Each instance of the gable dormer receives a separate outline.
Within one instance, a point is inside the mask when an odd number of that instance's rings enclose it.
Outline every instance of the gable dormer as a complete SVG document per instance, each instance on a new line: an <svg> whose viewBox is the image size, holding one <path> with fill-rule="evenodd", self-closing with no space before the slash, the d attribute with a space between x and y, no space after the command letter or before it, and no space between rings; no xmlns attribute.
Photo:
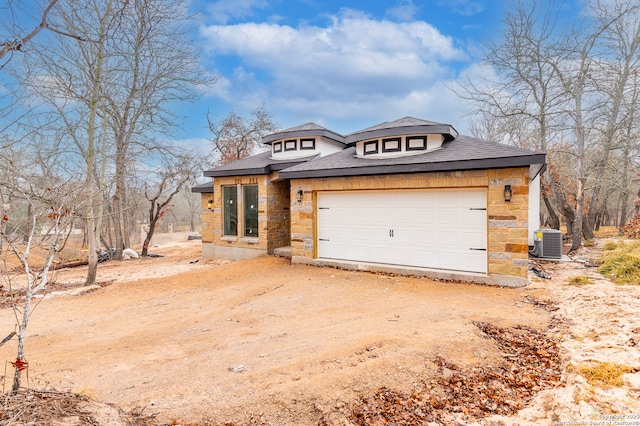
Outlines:
<svg viewBox="0 0 640 426"><path fill-rule="evenodd" d="M318 155L322 156L341 151L345 146L345 138L341 135L325 128L314 123L308 123L268 135L263 138L263 143L269 145L271 149L271 158L275 160L283 160L301 158Z"/></svg>
<svg viewBox="0 0 640 426"><path fill-rule="evenodd" d="M356 147L356 156L362 158L391 158L421 154L439 149L443 144L456 138L458 134L454 128L447 124L436 123L411 117L405 117L398 120L383 123L349 135L346 138L347 145Z"/></svg>

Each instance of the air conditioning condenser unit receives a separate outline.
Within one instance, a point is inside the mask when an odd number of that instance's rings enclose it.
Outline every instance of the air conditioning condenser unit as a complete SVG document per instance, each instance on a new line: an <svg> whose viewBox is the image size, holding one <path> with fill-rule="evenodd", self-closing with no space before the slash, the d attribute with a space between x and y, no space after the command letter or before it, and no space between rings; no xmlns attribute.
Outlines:
<svg viewBox="0 0 640 426"><path fill-rule="evenodd" d="M534 246L531 254L536 257L543 258L547 258L562 259L562 232L554 229L540 229L534 232Z"/></svg>

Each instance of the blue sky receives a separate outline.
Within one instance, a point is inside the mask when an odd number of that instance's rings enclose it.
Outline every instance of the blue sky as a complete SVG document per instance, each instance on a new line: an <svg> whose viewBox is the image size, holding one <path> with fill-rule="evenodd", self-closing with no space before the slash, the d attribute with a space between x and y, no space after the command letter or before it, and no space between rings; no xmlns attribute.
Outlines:
<svg viewBox="0 0 640 426"><path fill-rule="evenodd" d="M483 55L482 44L498 36L504 11L512 0L187 0L197 19L193 37L200 46L202 67L218 79L216 83L201 90L201 97L188 105L176 105L176 113L187 117L180 131L171 136L207 151L210 147L207 111L215 121L221 119L232 111L243 116L262 105L273 114L275 122L284 129L312 121L339 133L346 134L383 122L409 116L451 124L461 133L468 133L468 114L472 109L447 88L466 75L476 78L484 71L479 65ZM569 17L579 15L583 0L558 0Z"/></svg>
<svg viewBox="0 0 640 426"><path fill-rule="evenodd" d="M434 121L450 123L460 131L465 132L465 115L470 109L445 87L476 66L482 55L482 43L497 34L506 0L400 0L396 1L270 0L192 0L192 8L200 17L199 38L203 52L203 67L218 77L218 82L206 90L197 104L189 108L188 138L204 138L208 136L205 114L209 110L213 117L223 118L232 110L242 115L263 104L283 129L312 121L343 134L347 134L375 124L409 115Z"/></svg>

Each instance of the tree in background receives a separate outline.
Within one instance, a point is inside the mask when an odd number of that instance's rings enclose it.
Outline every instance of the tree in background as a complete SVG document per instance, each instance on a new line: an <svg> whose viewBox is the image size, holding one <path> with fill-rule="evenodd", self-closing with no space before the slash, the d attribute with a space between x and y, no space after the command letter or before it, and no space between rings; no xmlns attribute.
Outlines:
<svg viewBox="0 0 640 426"><path fill-rule="evenodd" d="M266 110L264 105L253 110L248 117L243 117L231 111L227 116L219 121L213 121L210 114L207 115L208 125L212 133L213 154L217 156L216 164L220 165L227 164L252 155L261 145L263 136L276 131L278 127L274 122L270 113Z"/></svg>
<svg viewBox="0 0 640 426"><path fill-rule="evenodd" d="M174 104L195 99L195 85L212 82L201 79L197 51L187 36L191 26L184 2L180 0L87 1L67 0L58 4L55 24L69 33L79 34L87 43L67 37L50 37L48 49L38 49L17 67L14 76L23 97L45 105L40 110L47 109L44 127L50 140L67 152L65 163L80 165L84 171L88 199L84 206L83 215L86 221L90 261L87 285L96 281L97 249L106 236L115 249L116 257L120 259L123 247L130 245L129 237L132 233L137 200L129 200L127 195L132 183L141 179L140 171L148 168L143 164L155 164L168 143L166 137L158 138L159 134L170 135L182 119L172 113Z"/></svg>
<svg viewBox="0 0 640 426"><path fill-rule="evenodd" d="M566 27L559 24L560 5L518 1L505 15L505 27L496 41L487 43L486 78L480 81L469 80L455 88L456 94L478 106L478 127L491 130L497 141L511 143L529 140L528 147L548 153L549 170L542 179L542 197L553 227L559 227L558 214L562 216L572 239L572 251L580 247L583 237L591 239L597 220L605 215L614 188L628 197L633 191L613 186L617 182L632 183L628 176L634 165L620 166L618 152L638 142L640 123L635 112L639 105L632 101L638 82L633 77L637 71L640 59L640 5L630 0L603 2L592 0L585 3L587 11L578 25ZM616 215L621 222L627 216L627 212L618 210ZM619 202L620 208L625 207L626 202Z"/></svg>
<svg viewBox="0 0 640 426"><path fill-rule="evenodd" d="M166 157L163 162L152 174L153 175L144 185L144 193L145 197L148 202L148 220L149 228L146 234L142 247L141 256L147 256L149 245L154 234L158 221L173 209L172 201L185 185L192 182L201 169L203 163L202 159L197 160L195 154L183 153L179 155L170 155Z"/></svg>

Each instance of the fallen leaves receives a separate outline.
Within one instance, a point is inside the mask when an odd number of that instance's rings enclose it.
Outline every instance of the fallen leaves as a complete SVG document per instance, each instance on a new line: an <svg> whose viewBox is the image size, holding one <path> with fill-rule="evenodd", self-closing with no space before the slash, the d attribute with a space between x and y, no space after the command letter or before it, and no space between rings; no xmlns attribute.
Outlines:
<svg viewBox="0 0 640 426"><path fill-rule="evenodd" d="M522 408L542 389L560 386L560 359L556 343L542 331L524 326L501 328L485 322L473 322L487 337L494 340L505 360L496 366L480 366L469 369L461 369L439 357L432 361L447 373L426 383L421 388L409 394L383 387L370 396L363 397L349 418L355 425L404 425L423 424L427 422L449 423L455 415L463 415L466 421L482 418L494 414L510 415Z"/></svg>

